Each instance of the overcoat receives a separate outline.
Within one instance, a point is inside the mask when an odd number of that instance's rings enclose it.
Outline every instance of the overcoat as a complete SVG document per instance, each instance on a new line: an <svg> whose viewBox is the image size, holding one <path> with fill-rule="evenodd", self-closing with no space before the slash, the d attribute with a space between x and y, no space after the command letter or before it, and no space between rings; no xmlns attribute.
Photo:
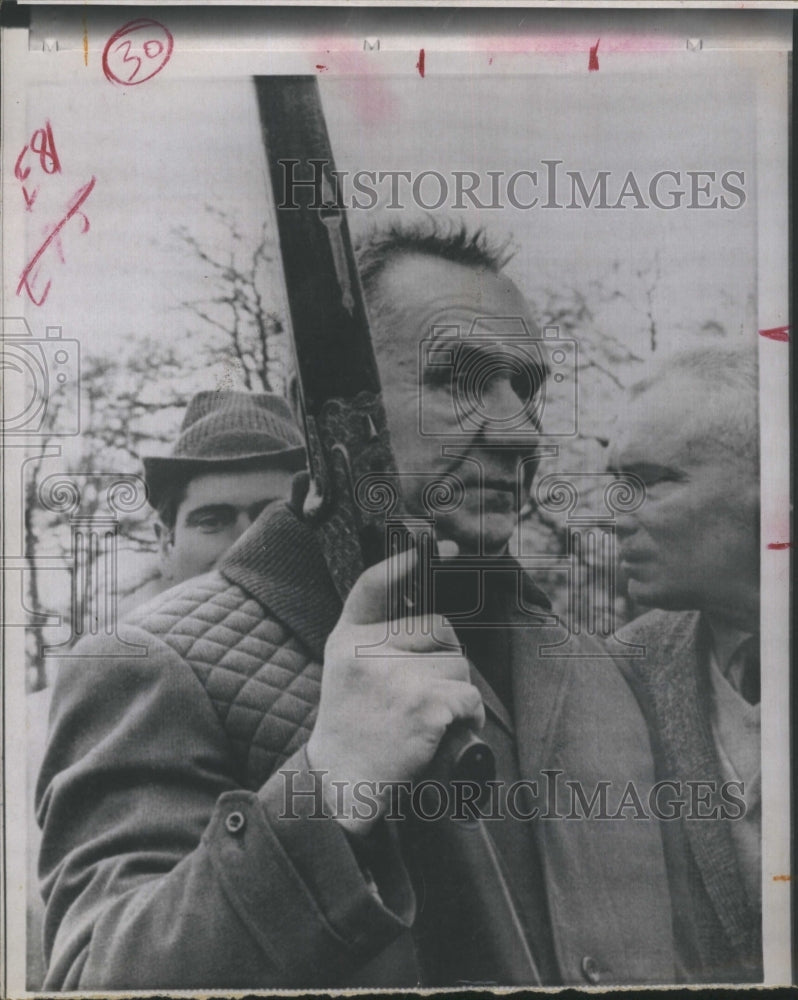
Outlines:
<svg viewBox="0 0 798 1000"><path fill-rule="evenodd" d="M119 629L131 655L111 658L101 637L83 642L56 681L49 742L37 789L39 823L44 827L39 869L45 901L46 990L395 987L496 981L499 976L481 954L469 916L470 884L485 873L453 871L446 881L421 882L399 838L381 828L365 861L336 820L312 818L313 796L295 798L297 819L286 818L286 773L297 788L312 788L304 746L316 716L325 641L341 610L314 538L286 504L268 507L220 569L160 595ZM533 812L528 801L511 816L484 821L544 981L571 984L672 982L676 976L671 911L659 821L625 813L614 820L587 815L568 798ZM655 777L647 729L637 701L613 661L604 655L560 659L541 648L564 637L533 604L529 618L499 632L512 690L509 707L474 668L487 707L486 737L494 748L503 789L523 778L530 793L578 782L587 795L602 781L619 790L632 781L644 801Z"/></svg>

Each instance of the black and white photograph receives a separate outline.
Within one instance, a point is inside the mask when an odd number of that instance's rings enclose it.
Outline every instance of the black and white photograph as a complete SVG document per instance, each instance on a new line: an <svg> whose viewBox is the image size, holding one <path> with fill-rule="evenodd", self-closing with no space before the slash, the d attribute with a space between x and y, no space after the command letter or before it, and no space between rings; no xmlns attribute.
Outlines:
<svg viewBox="0 0 798 1000"><path fill-rule="evenodd" d="M4 868L4 995L311 991L791 984L794 980L791 919L790 530L788 151L792 14L783 11L484 8L77 6L19 10L2 25L2 335Z"/></svg>

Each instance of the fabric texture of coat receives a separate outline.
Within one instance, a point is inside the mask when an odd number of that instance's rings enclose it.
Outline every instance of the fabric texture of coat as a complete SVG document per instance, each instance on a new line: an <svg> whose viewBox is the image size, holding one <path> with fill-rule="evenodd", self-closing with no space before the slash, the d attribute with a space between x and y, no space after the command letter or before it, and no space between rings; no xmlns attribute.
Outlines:
<svg viewBox="0 0 798 1000"><path fill-rule="evenodd" d="M673 905L675 939L684 977L691 982L741 982L762 980L761 913L754 911L745 894L729 826L734 819L709 820L684 816L662 823ZM627 673L649 723L658 781L676 781L683 789L691 782L714 782L719 790L723 780L710 724L708 663L709 631L699 612L673 612L654 610L636 619L618 633L625 641L645 645L646 657L628 662ZM704 815L720 809L717 791L699 808Z"/></svg>
<svg viewBox="0 0 798 1000"><path fill-rule="evenodd" d="M481 962L468 917L468 883L456 874L436 887L421 885L386 822L369 846L367 864L335 820L314 818L314 794L292 796L296 819L286 819L286 781L296 791L313 791L304 746L315 720L325 641L340 613L340 604L314 539L286 504L267 509L218 570L183 584L143 607L118 633L132 645L130 657L109 657L102 637L83 642L60 673L54 694L50 738L38 785L38 817L43 830L40 872L46 905L45 944L48 990L394 987L496 981L495 971ZM668 982L675 978L671 915L660 824L656 820L568 818L567 804L549 818L485 821L515 898L526 935L545 981L572 984ZM562 628L525 626L502 631L512 689L511 712L475 670L487 709L486 737L495 751L502 781L575 779L590 791L598 781L635 782L643 797L655 779L648 734L638 703L611 658L563 659L540 654L540 645L563 638Z"/></svg>

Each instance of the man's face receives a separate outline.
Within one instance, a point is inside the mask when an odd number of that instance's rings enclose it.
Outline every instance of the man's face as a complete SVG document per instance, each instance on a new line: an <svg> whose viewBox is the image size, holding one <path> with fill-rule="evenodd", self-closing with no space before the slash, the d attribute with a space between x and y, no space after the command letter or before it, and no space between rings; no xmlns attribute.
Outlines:
<svg viewBox="0 0 798 1000"><path fill-rule="evenodd" d="M758 540L758 475L754 462L708 440L696 443L696 430L701 427L703 404L699 383L674 377L640 395L623 414L609 461L611 470L636 474L646 485L646 499L636 512L619 516L617 523L621 565L629 581L629 596L645 605L671 610L696 609L732 618L739 624L744 616L750 627L756 628L759 577Z"/></svg>
<svg viewBox="0 0 798 1000"><path fill-rule="evenodd" d="M444 348L448 339L456 350L463 345L454 331L458 328L466 338L475 319L522 318L533 337L537 331L524 299L511 280L493 273L423 255L412 255L390 262L379 281L382 298L392 304L391 330L378 329L375 344L394 453L402 473L418 473L402 482L404 496L413 513L427 513L421 499L424 486L449 471L464 481L467 495L461 507L450 514L436 514L437 538L455 540L463 553L478 553L480 537L484 553L500 552L514 531L533 469L529 462L522 466L521 459L529 454L529 443L537 429L529 418L530 439L518 441L519 422L513 422L514 437L503 438L504 444L518 443L510 448L497 448L500 421L524 411L524 401L514 389L506 364L482 383L477 419L463 429L454 404L451 368L420 364L420 345L435 333ZM480 472L475 460L480 463L485 488L480 498L478 487ZM453 445L457 455L443 455L443 444ZM489 346L483 348L488 360L498 352ZM491 323L481 322L480 331L490 332ZM524 486L519 487L519 469L523 467ZM451 333L438 333L445 325L454 328ZM442 435L458 434L456 441ZM468 408L468 398L458 401ZM423 433L420 415L423 406Z"/></svg>
<svg viewBox="0 0 798 1000"><path fill-rule="evenodd" d="M174 529L171 533L162 524L158 527L162 573L174 584L209 571L270 502L289 496L293 472L281 469L245 469L203 474L190 481L177 511Z"/></svg>

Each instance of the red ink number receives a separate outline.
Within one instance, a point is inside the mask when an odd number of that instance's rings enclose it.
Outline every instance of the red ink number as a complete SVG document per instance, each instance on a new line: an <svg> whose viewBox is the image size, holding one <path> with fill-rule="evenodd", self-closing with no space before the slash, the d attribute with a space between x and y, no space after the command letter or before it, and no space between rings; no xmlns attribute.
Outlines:
<svg viewBox="0 0 798 1000"><path fill-rule="evenodd" d="M22 168L22 161L29 150L38 156L41 168L46 173L50 175L61 172L61 165L56 149L50 121L46 121L45 127L35 130L28 145L26 145L20 153L15 165L15 177L22 182L30 175L30 167Z"/></svg>
<svg viewBox="0 0 798 1000"><path fill-rule="evenodd" d="M56 148L50 122L46 120L44 128L35 130L29 143L23 147L15 162L14 175L16 179L22 183L27 180L31 173L31 167L24 164L25 159L29 153L35 154L39 160L39 166L45 174L52 175L61 172L61 164ZM27 212L31 210L39 190L37 186L30 192L23 183L22 190Z"/></svg>
<svg viewBox="0 0 798 1000"><path fill-rule="evenodd" d="M105 47L102 59L103 72L109 81L127 86L137 85L148 81L164 68L171 56L174 43L171 33L161 24L153 19L143 18L126 24L112 35Z"/></svg>
<svg viewBox="0 0 798 1000"><path fill-rule="evenodd" d="M30 145L31 151L39 156L40 165L44 172L51 175L61 171L60 161L56 150L50 121L46 121L45 128L36 130L33 134Z"/></svg>

